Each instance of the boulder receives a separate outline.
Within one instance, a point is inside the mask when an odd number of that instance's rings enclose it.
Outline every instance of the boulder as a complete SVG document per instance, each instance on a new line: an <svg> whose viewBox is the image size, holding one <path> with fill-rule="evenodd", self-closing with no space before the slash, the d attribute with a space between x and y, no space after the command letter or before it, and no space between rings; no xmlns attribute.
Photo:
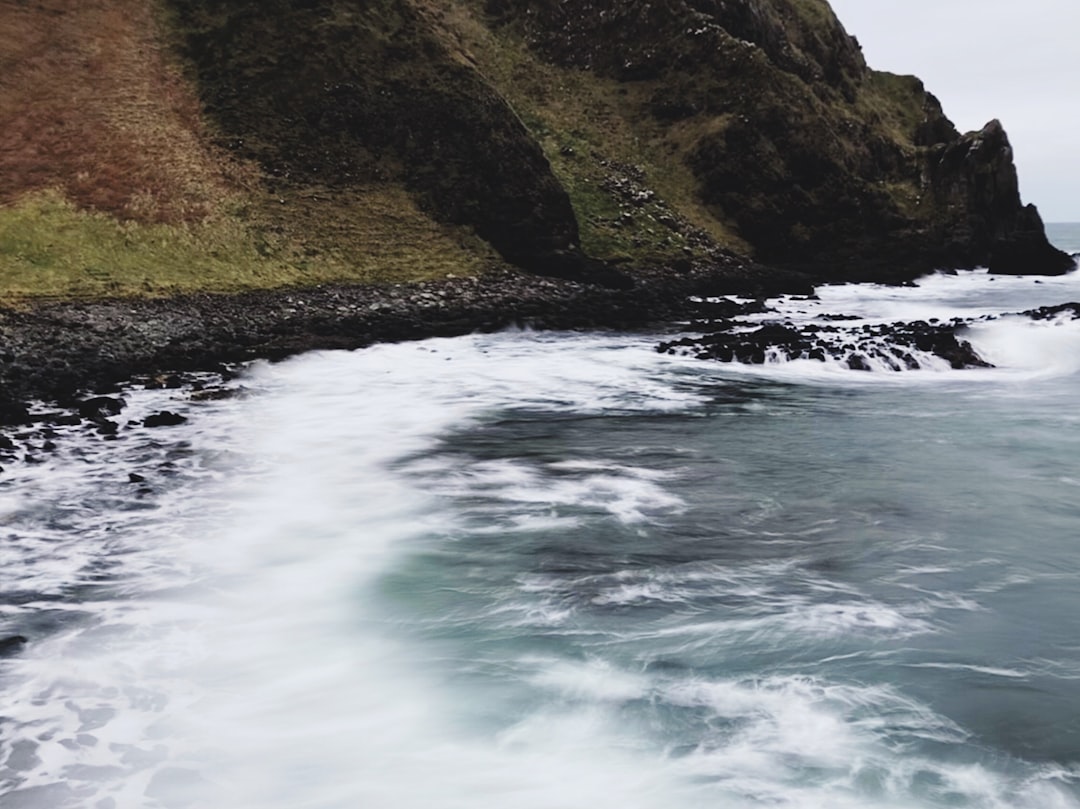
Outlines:
<svg viewBox="0 0 1080 809"><path fill-rule="evenodd" d="M145 418L142 423L144 427L153 428L175 426L185 423L188 419L184 416L170 411L161 411Z"/></svg>
<svg viewBox="0 0 1080 809"><path fill-rule="evenodd" d="M119 397L97 396L78 402L76 409L80 417L92 420L103 419L108 416L118 415L126 405L125 401Z"/></svg>
<svg viewBox="0 0 1080 809"><path fill-rule="evenodd" d="M0 656L4 656L18 653L23 649L28 642L27 637L20 635L8 636L0 639Z"/></svg>

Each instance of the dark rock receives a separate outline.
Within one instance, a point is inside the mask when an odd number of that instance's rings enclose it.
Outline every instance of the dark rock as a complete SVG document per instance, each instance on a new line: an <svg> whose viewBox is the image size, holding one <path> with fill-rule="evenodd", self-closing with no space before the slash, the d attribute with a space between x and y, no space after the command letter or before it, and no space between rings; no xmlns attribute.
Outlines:
<svg viewBox="0 0 1080 809"><path fill-rule="evenodd" d="M28 642L27 637L20 635L15 635L0 639L0 656L4 656L14 654L20 652Z"/></svg>
<svg viewBox="0 0 1080 809"><path fill-rule="evenodd" d="M957 338L957 331L967 325L960 320L946 325L915 322L872 326L842 327L830 324L795 328L791 324L771 323L751 331L744 331L738 322L728 323L723 329L698 337L689 337L660 344L659 351L731 362L762 364L772 355L780 359L809 359L823 362L830 358L843 363L851 370L872 371L876 363L896 371L918 369L920 365L911 352L916 350L947 360L954 369L989 367L968 342Z"/></svg>
<svg viewBox="0 0 1080 809"><path fill-rule="evenodd" d="M1033 310L1029 310L1021 313L1036 320L1048 320L1059 316L1064 315L1072 319L1080 319L1080 303L1074 302L1071 302L1058 305L1041 307Z"/></svg>
<svg viewBox="0 0 1080 809"><path fill-rule="evenodd" d="M1069 256L1048 243L1043 223L1034 205L1022 206L1012 148L1001 122L992 119L982 130L964 135L932 155L928 168L932 192L940 208L948 213L936 225L939 231L948 233L958 251L961 244L970 262L955 262L964 267L972 261L986 264L992 272L1006 274L1061 275L1075 268Z"/></svg>
<svg viewBox="0 0 1080 809"><path fill-rule="evenodd" d="M166 374L158 374L149 379L144 385L149 389L177 389L183 386L187 381L181 374L168 373Z"/></svg>
<svg viewBox="0 0 1080 809"><path fill-rule="evenodd" d="M17 401L6 400L0 392L0 424L18 425L19 424L27 424L31 422L31 418L28 410L25 404Z"/></svg>
<svg viewBox="0 0 1080 809"><path fill-rule="evenodd" d="M209 388L200 390L193 391L189 397L194 401L219 401L234 398L240 394L240 389L234 388Z"/></svg>
<svg viewBox="0 0 1080 809"><path fill-rule="evenodd" d="M1029 205L1019 217L1010 232L999 237L992 246L988 267L991 273L1017 275L1042 275L1053 276L1062 275L1076 270L1076 263L1071 257L1054 247L1047 241L1041 219L1033 205Z"/></svg>
<svg viewBox="0 0 1080 809"><path fill-rule="evenodd" d="M727 319L765 312L769 310L763 300L758 299L746 302L739 302L721 298L722 299L710 300L692 301L688 303L688 309L697 316L715 319Z"/></svg>
<svg viewBox="0 0 1080 809"><path fill-rule="evenodd" d="M103 396L98 396L77 403L77 410L80 416L85 419L95 419L118 415L126 405L125 401L119 398Z"/></svg>
<svg viewBox="0 0 1080 809"><path fill-rule="evenodd" d="M187 419L185 416L168 411L162 411L146 417L142 422L145 427L152 428L174 426L185 423Z"/></svg>
<svg viewBox="0 0 1080 809"><path fill-rule="evenodd" d="M662 344L657 350L667 353L686 353L678 349L693 348L694 356L754 364L763 364L770 352L775 352L786 358L796 358L813 348L807 335L789 326L771 322L751 331L742 331L738 324L730 323L724 328L698 339L689 338Z"/></svg>
<svg viewBox="0 0 1080 809"><path fill-rule="evenodd" d="M864 371L871 371L872 367L864 356L857 353L852 353L847 359L847 365L851 370Z"/></svg>
<svg viewBox="0 0 1080 809"><path fill-rule="evenodd" d="M116 436L119 430L119 425L115 422L105 419L97 419L93 423L97 433L104 436Z"/></svg>

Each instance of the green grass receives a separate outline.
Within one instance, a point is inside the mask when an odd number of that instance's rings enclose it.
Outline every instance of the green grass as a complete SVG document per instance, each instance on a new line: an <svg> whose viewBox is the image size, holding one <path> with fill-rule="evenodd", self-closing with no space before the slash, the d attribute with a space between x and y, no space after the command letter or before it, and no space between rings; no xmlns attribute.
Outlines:
<svg viewBox="0 0 1080 809"><path fill-rule="evenodd" d="M37 298L157 297L193 291L220 293L336 282L386 284L477 273L496 260L470 233L437 225L420 213L404 191L375 188L365 195L365 206L352 210L340 247L320 248L318 237L300 242L269 220L249 221L242 207L197 223L180 225L142 224L76 208L56 192L37 193L0 209L0 299L9 302ZM296 216L295 228L305 224L304 209L323 204L323 200L286 199L282 206Z"/></svg>

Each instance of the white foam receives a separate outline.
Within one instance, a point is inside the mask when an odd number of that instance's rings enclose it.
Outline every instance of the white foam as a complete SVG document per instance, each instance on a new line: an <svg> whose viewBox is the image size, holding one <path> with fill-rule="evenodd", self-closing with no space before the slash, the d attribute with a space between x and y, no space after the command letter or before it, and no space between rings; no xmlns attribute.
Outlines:
<svg viewBox="0 0 1080 809"><path fill-rule="evenodd" d="M1030 676L1030 672L1020 670L967 664L923 662L925 663L910 663L904 664L910 668L925 668L945 670L964 671L1009 679L1026 679Z"/></svg>
<svg viewBox="0 0 1080 809"><path fill-rule="evenodd" d="M594 660L582 662L553 659L538 661L523 661L527 664L537 665L539 670L528 679L536 686L556 691L561 696L573 699L606 702L622 702L643 698L649 693L650 685L646 677L618 670L611 663L601 660Z"/></svg>
<svg viewBox="0 0 1080 809"><path fill-rule="evenodd" d="M558 522L573 518L563 513L566 509L602 509L627 524L644 522L652 515L676 512L684 506L683 500L663 489L662 481L668 476L643 469L601 461L537 464L522 460L505 460L474 462L462 460L449 470L447 463L439 464L429 482L434 492L449 497L480 493L494 501L544 510L547 519ZM422 467L413 466L412 471L422 471Z"/></svg>
<svg viewBox="0 0 1080 809"><path fill-rule="evenodd" d="M3 669L1 756L24 756L18 788L67 786L70 798L14 796L35 809L86 806L150 809L180 805L258 809L371 808L672 809L695 806L906 807L964 802L974 806L1077 806L1060 776L1025 768L1025 781L987 767L912 759L912 739L959 745L965 733L926 707L887 688L793 676L723 679L683 669L651 674L647 659L621 660L617 652L641 637L671 638L667 649L744 643L748 637L778 646L792 637L891 639L932 630L948 599L923 596L895 607L787 563L701 563L568 576L526 571L499 584L499 597L474 608L491 626L490 645L458 646L459 617L420 582L405 590L390 573L439 541L452 542L463 520L486 519L483 502L495 502L514 531L571 531L586 519L644 528L683 509L666 476L624 460L609 465L604 458L470 460L442 453L446 433L511 409L559 414L693 411L707 401L708 390L684 384L711 373L652 352L652 341L596 336L496 335L314 355L251 371L249 401L201 406L198 420L170 435L190 442L172 489L160 484L142 511L75 509L71 523L87 532L51 555L32 542L10 544L35 587L60 584L95 587L95 562L118 562L109 598L80 600L69 626L34 644ZM55 552L67 538L40 519L41 506L104 489L110 498L132 498L114 453L89 449L25 473L28 493L8 502L5 531L32 526ZM703 620L692 608L619 635L579 622L582 610L619 611L692 601L702 595L727 600L729 620ZM551 653L540 657L505 653L515 626L528 626ZM577 633L590 639L596 656L573 656L564 641ZM52 603L42 596L0 615L22 617ZM463 564L454 594L471 597L471 566ZM928 772L941 787L924 801L917 790ZM104 513L112 530L95 529Z"/></svg>
<svg viewBox="0 0 1080 809"><path fill-rule="evenodd" d="M989 323L977 324L967 329L964 335L983 358L999 368L1021 371L1031 371L1043 376L1064 376L1080 372L1080 320L1062 317L1045 320L1034 320L1024 317L1007 317Z"/></svg>

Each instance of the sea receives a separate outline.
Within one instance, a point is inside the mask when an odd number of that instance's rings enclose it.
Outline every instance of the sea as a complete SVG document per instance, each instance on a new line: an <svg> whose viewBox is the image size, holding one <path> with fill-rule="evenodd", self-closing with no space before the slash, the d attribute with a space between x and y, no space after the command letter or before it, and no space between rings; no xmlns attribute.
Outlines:
<svg viewBox="0 0 1080 809"><path fill-rule="evenodd" d="M0 475L0 638L26 637L0 650L0 805L5 809L810 809L1072 809L1080 803L1080 322L1066 313L1040 321L1016 313L1080 299L1080 273L1049 279L970 272L931 274L909 287L829 286L808 297L770 300L773 315L804 323L980 318L963 335L995 367L959 370L928 357L919 369L855 371L838 361L779 360L751 366L660 354L655 347L681 327L638 333L517 331L323 352L246 367L224 399L130 386L117 440L69 426ZM163 409L188 417L178 426L147 429L138 420ZM1080 252L1080 225L1051 225L1052 240Z"/></svg>

